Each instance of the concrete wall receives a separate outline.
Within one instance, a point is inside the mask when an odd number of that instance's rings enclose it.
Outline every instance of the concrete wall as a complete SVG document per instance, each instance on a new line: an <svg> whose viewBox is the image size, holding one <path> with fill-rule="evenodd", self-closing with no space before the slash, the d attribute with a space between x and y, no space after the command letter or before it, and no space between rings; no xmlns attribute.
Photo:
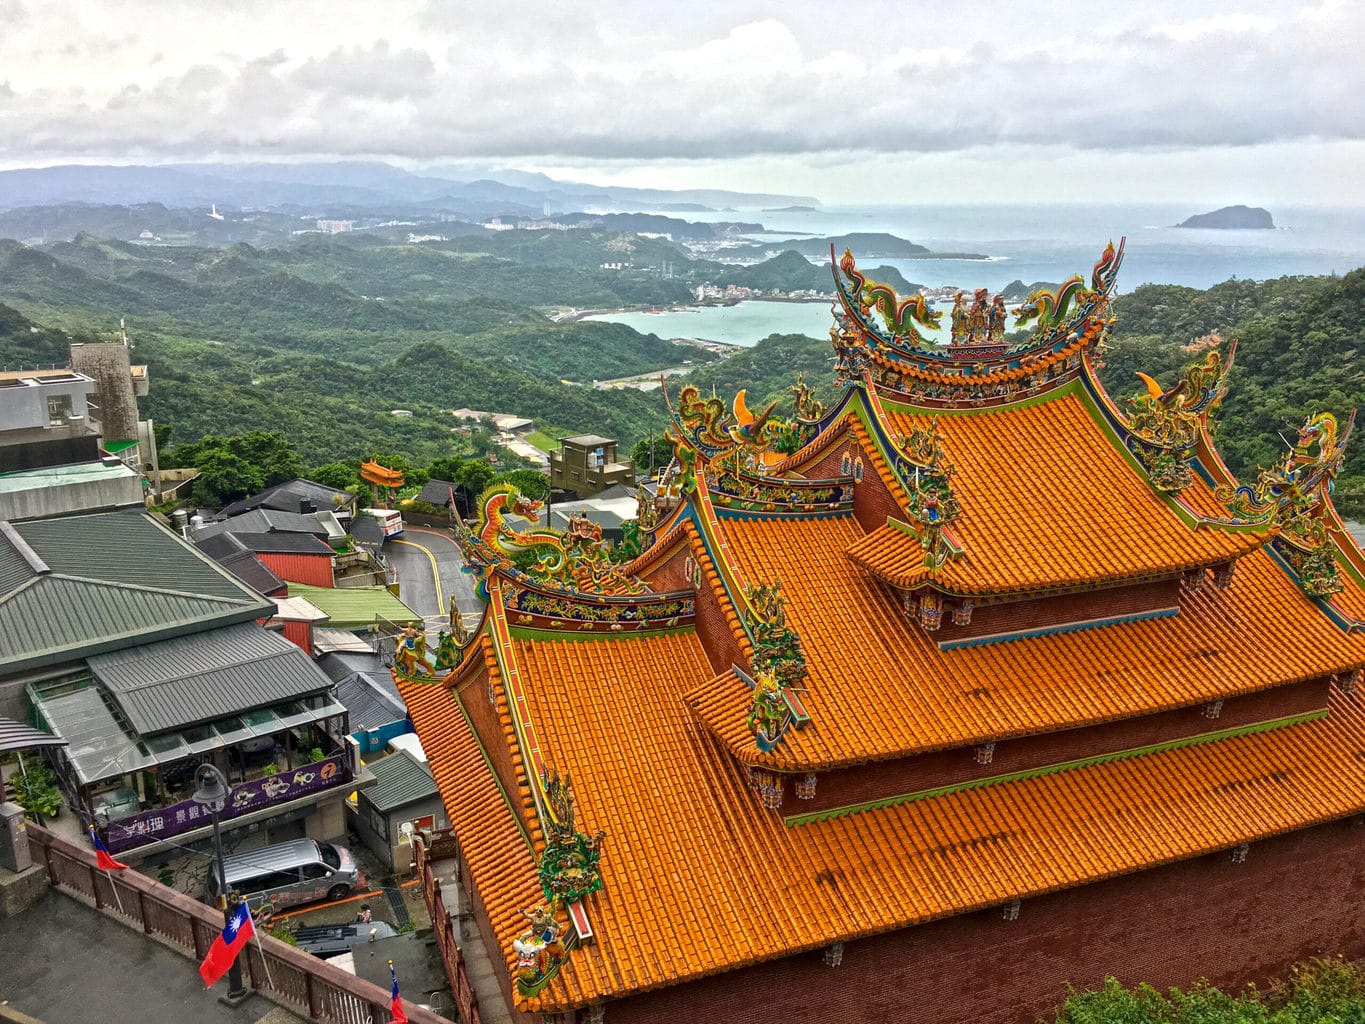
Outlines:
<svg viewBox="0 0 1365 1024"><path fill-rule="evenodd" d="M41 482L28 490L0 493L0 519L19 520L89 510L95 510L143 504L143 493L140 477L128 470L127 475L110 476L64 483Z"/></svg>
<svg viewBox="0 0 1365 1024"><path fill-rule="evenodd" d="M71 417L84 418L87 414L87 396L95 387L89 380L81 379L47 382L35 377L35 382L0 388L0 431L49 427L47 399L51 396L68 396L71 401Z"/></svg>
<svg viewBox="0 0 1365 1024"><path fill-rule="evenodd" d="M400 827L403 822L432 815L436 829L449 825L439 794L391 811L386 814L377 811L362 792L358 800L358 807L349 816L355 830L365 844L385 863L400 873L410 869L412 860L412 844L400 842ZM375 816L381 819L383 830L376 828Z"/></svg>

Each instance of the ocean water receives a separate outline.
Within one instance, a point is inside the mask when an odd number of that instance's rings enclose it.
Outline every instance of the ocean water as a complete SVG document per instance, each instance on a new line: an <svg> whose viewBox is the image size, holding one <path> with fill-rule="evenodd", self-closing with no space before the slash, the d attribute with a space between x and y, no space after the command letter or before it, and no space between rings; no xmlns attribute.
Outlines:
<svg viewBox="0 0 1365 1024"><path fill-rule="evenodd" d="M1127 236L1125 259L1117 282L1120 293L1150 283L1205 288L1232 278L1263 279L1296 275L1342 274L1365 265L1365 208L1272 208L1275 230L1239 231L1180 229L1172 225L1207 208L1168 204L1061 204L1047 205L825 207L811 212L725 211L684 215L694 221L759 221L770 233L753 238L780 252L782 238L839 235L854 232L886 232L941 252L971 252L988 256L987 260L864 258L861 264L893 264L909 281L922 286L1000 289L1012 281L1060 281L1077 272L1087 276L1108 241ZM747 346L772 333L801 333L824 338L832 320L826 304L748 302L732 307L699 308L655 314L623 313L592 318L627 323L637 330L667 338L697 338Z"/></svg>

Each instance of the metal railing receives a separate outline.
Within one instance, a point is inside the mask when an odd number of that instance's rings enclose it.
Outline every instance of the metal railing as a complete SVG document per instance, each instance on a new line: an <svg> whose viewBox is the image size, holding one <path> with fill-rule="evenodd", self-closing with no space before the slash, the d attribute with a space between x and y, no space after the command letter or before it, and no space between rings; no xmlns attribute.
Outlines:
<svg viewBox="0 0 1365 1024"><path fill-rule="evenodd" d="M140 928L145 934L197 960L203 958L223 927L221 912L131 870L106 872L98 870L93 852L30 822L26 832L36 860L45 866L51 885L101 910L131 928ZM261 935L260 942L246 946L240 960L246 983L267 998L323 1024L391 1024L389 992L268 935ZM451 1024L448 1020L404 998L404 1009L413 1024Z"/></svg>
<svg viewBox="0 0 1365 1024"><path fill-rule="evenodd" d="M447 828L413 835L414 866L417 872L441 957L461 1020L467 1024L482 1024L477 999L469 980L455 925L444 905L441 894L441 883L435 874L432 861L456 858L458 850L453 831Z"/></svg>

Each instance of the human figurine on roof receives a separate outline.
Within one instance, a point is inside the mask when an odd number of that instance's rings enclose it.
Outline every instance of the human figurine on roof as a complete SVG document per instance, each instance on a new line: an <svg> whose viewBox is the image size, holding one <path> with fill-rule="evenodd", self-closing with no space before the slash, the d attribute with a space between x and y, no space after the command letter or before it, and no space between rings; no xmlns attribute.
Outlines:
<svg viewBox="0 0 1365 1024"><path fill-rule="evenodd" d="M975 289L973 302L968 317L968 332L971 342L978 343L986 341L988 336L987 327L988 306L987 302L988 290L984 288Z"/></svg>
<svg viewBox="0 0 1365 1024"><path fill-rule="evenodd" d="M960 343L966 339L968 332L968 310L965 292L959 290L955 296L954 304L951 314L951 341L955 344Z"/></svg>
<svg viewBox="0 0 1365 1024"><path fill-rule="evenodd" d="M1007 318L1005 301L1002 295L996 294L993 299L987 315L988 333L988 339L992 342L998 342L1003 336L1007 326Z"/></svg>

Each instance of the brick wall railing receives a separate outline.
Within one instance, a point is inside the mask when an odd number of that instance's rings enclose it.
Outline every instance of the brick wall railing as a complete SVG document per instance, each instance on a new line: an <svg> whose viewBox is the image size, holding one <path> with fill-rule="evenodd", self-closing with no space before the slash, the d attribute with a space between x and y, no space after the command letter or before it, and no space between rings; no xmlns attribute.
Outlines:
<svg viewBox="0 0 1365 1024"><path fill-rule="evenodd" d="M97 869L93 852L29 822L26 831L35 860L45 866L51 883L57 888L110 914L113 918L196 960L201 960L223 926L221 912L131 870L104 872ZM270 936L266 935L248 945L240 958L245 983L269 999L322 1024L390 1024L390 992ZM451 1024L445 1019L404 998L404 1008L412 1024Z"/></svg>
<svg viewBox="0 0 1365 1024"><path fill-rule="evenodd" d="M455 925L445 908L441 895L441 884L433 869L433 861L457 857L457 845L451 829L438 829L413 836L414 865L417 871L442 960L461 1019L466 1024L482 1024L477 999L470 984L462 952L459 947Z"/></svg>

